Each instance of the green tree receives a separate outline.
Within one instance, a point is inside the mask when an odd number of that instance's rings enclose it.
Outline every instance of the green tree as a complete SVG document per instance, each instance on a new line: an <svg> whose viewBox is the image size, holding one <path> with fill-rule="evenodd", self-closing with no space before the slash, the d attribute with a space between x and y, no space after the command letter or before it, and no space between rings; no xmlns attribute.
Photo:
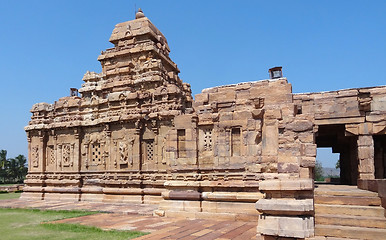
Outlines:
<svg viewBox="0 0 386 240"><path fill-rule="evenodd" d="M7 160L7 164L6 173L8 182L9 182L13 183L17 181L18 169L18 164L16 159L12 158L11 158Z"/></svg>
<svg viewBox="0 0 386 240"><path fill-rule="evenodd" d="M340 169L340 159L338 159L335 166L336 169Z"/></svg>
<svg viewBox="0 0 386 240"><path fill-rule="evenodd" d="M317 159L316 161L314 171L314 177L316 181L322 181L324 180L323 173L323 168L321 162L320 163Z"/></svg>
<svg viewBox="0 0 386 240"><path fill-rule="evenodd" d="M5 150L1 150L0 153L0 180L4 183L10 183L23 182L28 170L26 163L27 161L24 155L19 155L15 158L13 158L7 159L7 151Z"/></svg>
<svg viewBox="0 0 386 240"><path fill-rule="evenodd" d="M25 156L23 155L18 155L15 159L17 162L17 175L18 181L22 182L24 179L28 171L28 167L26 166L27 162L27 160Z"/></svg>
<svg viewBox="0 0 386 240"><path fill-rule="evenodd" d="M5 150L1 150L0 153L0 179L2 179L2 182L5 183L7 176L5 175L7 175L6 171L7 159L7 151Z"/></svg>
<svg viewBox="0 0 386 240"><path fill-rule="evenodd" d="M7 151L5 150L1 150L0 153L0 167L2 170L5 166L7 159Z"/></svg>

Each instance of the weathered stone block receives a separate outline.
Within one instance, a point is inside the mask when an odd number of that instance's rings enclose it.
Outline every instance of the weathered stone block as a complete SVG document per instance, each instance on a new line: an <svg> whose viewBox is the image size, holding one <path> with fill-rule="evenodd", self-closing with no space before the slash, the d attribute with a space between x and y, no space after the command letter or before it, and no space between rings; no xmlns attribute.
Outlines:
<svg viewBox="0 0 386 240"><path fill-rule="evenodd" d="M366 135L368 134L372 134L373 132L373 124L371 123L366 122L364 123L359 124L359 129L358 127L359 133L360 134Z"/></svg>
<svg viewBox="0 0 386 240"><path fill-rule="evenodd" d="M297 199L261 199L257 201L255 206L257 210L265 214L278 215L311 215L314 209L313 204L313 200L311 199L295 200Z"/></svg>
<svg viewBox="0 0 386 240"><path fill-rule="evenodd" d="M278 163L296 163L296 165L299 161L298 157L296 156L289 155L287 152L279 152L278 157Z"/></svg>
<svg viewBox="0 0 386 240"><path fill-rule="evenodd" d="M261 181L259 185L259 189L262 191L275 191L279 190L283 191L300 190L312 190L314 186L313 184L313 180L311 179L307 179L289 180L291 179L285 180L278 180L274 179L276 180L267 180Z"/></svg>
<svg viewBox="0 0 386 240"><path fill-rule="evenodd" d="M374 157L374 149L371 147L359 147L358 150L358 159L373 159Z"/></svg>
<svg viewBox="0 0 386 240"><path fill-rule="evenodd" d="M317 148L316 144L301 144L301 153L303 156L310 157L316 157L317 152Z"/></svg>
<svg viewBox="0 0 386 240"><path fill-rule="evenodd" d="M259 223L257 227L257 231L265 235L269 235L285 237L299 238L303 238L310 237L314 235L314 221L313 217L285 217L273 216L261 215L259 219Z"/></svg>
<svg viewBox="0 0 386 240"><path fill-rule="evenodd" d="M270 119L282 119L282 114L280 109L266 109L264 113L264 117Z"/></svg>
<svg viewBox="0 0 386 240"><path fill-rule="evenodd" d="M260 199L264 198L264 194L260 192L203 192L202 195L203 200L212 201L216 201L245 202L255 202Z"/></svg>
<svg viewBox="0 0 386 240"><path fill-rule="evenodd" d="M192 116L190 115L181 115L176 117L174 121L175 125L177 129L182 129L191 128L192 126Z"/></svg>
<svg viewBox="0 0 386 240"><path fill-rule="evenodd" d="M374 168L374 161L371 159L365 158L367 159L360 159L359 162L358 171L361 173L374 173L375 169Z"/></svg>
<svg viewBox="0 0 386 240"><path fill-rule="evenodd" d="M359 136L357 141L358 147L367 146L373 146L373 137L370 135L365 136L361 135L362 136Z"/></svg>
<svg viewBox="0 0 386 240"><path fill-rule="evenodd" d="M277 166L278 166L278 173L298 173L299 171L299 165L295 163L285 163L279 162Z"/></svg>
<svg viewBox="0 0 386 240"><path fill-rule="evenodd" d="M263 126L262 145L262 155L277 155L278 149L278 124L279 123L275 122L271 125L268 125L266 122Z"/></svg>
<svg viewBox="0 0 386 240"><path fill-rule="evenodd" d="M301 157L300 166L302 167L307 167L305 168L313 167L311 168L315 167L315 163L316 163L315 157Z"/></svg>
<svg viewBox="0 0 386 240"><path fill-rule="evenodd" d="M310 167L301 167L299 173L300 178L313 178L312 168Z"/></svg>
<svg viewBox="0 0 386 240"><path fill-rule="evenodd" d="M306 131L311 130L313 129L313 125L314 125L311 121L305 120L299 120L297 121L296 121L287 125L286 128L286 130L290 130L296 132L302 132Z"/></svg>
<svg viewBox="0 0 386 240"><path fill-rule="evenodd" d="M196 94L195 97L195 101L198 102L207 103L209 100L209 94L207 93L202 93L200 94Z"/></svg>
<svg viewBox="0 0 386 240"><path fill-rule="evenodd" d="M299 140L303 143L313 143L314 141L314 134L311 132L302 132L298 134L298 136Z"/></svg>

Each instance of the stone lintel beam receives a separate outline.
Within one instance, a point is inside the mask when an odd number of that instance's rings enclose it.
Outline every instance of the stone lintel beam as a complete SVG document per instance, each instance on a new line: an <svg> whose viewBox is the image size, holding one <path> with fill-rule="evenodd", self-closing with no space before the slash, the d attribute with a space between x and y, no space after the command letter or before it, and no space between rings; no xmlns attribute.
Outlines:
<svg viewBox="0 0 386 240"><path fill-rule="evenodd" d="M81 191L82 190L78 187L44 187L44 192L57 193L80 193Z"/></svg>
<svg viewBox="0 0 386 240"><path fill-rule="evenodd" d="M104 194L109 194L126 195L142 195L144 193L143 190L144 189L136 188L103 188L103 190L102 190Z"/></svg>
<svg viewBox="0 0 386 240"><path fill-rule="evenodd" d="M259 182L255 181L240 181L236 180L232 181L206 181L208 180L200 181L183 181L176 180L172 181L165 181L164 183L164 187L169 189L172 188L197 188L201 187L203 188L207 187L212 188L243 188L256 189L256 192L259 187Z"/></svg>
<svg viewBox="0 0 386 240"><path fill-rule="evenodd" d="M344 124L357 123L361 123L365 122L365 118L364 116L362 117L352 117L342 118L324 119L315 119L314 125L321 125L338 124Z"/></svg>
<svg viewBox="0 0 386 240"><path fill-rule="evenodd" d="M259 186L259 190L264 191L302 191L313 190L314 186L313 179L295 179L297 180L288 179L278 180L280 179L275 179L273 180L265 180L260 182Z"/></svg>
<svg viewBox="0 0 386 240"><path fill-rule="evenodd" d="M200 187L200 182L192 181L166 181L164 184L165 187L168 188L177 188L182 187L180 188L189 187Z"/></svg>
<svg viewBox="0 0 386 240"><path fill-rule="evenodd" d="M43 192L43 189L45 188L41 187L29 186L25 186L23 189L24 192Z"/></svg>
<svg viewBox="0 0 386 240"><path fill-rule="evenodd" d="M49 185L75 185L73 184L77 185L81 182L80 181L79 179L49 179L45 180L45 183Z"/></svg>
<svg viewBox="0 0 386 240"><path fill-rule="evenodd" d="M311 215L314 209L313 204L313 199L304 199L300 200L292 199L261 199L256 202L256 209L261 212L265 214L282 215Z"/></svg>
<svg viewBox="0 0 386 240"><path fill-rule="evenodd" d="M262 199L264 196L264 194L260 192L202 192L202 199L208 201L222 201L249 202L255 202Z"/></svg>
<svg viewBox="0 0 386 240"><path fill-rule="evenodd" d="M163 193L162 191L162 196L164 199L171 200L186 200L197 201L201 200L201 193L196 191L164 191Z"/></svg>

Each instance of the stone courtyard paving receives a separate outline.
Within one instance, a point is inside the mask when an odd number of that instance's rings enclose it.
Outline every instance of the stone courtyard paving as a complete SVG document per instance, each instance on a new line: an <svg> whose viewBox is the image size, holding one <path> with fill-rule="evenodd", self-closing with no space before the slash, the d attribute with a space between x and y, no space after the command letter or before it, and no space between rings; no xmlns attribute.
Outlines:
<svg viewBox="0 0 386 240"><path fill-rule="evenodd" d="M9 200L0 200L0 207L5 208L30 208L56 210L77 210L98 211L103 213L55 221L57 223L76 223L91 226L95 226L104 229L127 230L136 230L151 233L136 239L141 240L175 239L188 240L202 240L206 239L210 240L214 239L221 240L231 240L244 239L242 240L256 239L256 222L242 222L199 219L191 220L180 218L172 218L152 216L152 212L157 207L156 205L136 204L120 204L84 202L37 201L14 199Z"/></svg>

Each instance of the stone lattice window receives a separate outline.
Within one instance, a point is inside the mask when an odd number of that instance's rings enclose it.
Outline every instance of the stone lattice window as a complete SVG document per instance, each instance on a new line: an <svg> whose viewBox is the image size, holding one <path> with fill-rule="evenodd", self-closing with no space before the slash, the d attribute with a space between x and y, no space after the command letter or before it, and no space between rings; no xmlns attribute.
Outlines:
<svg viewBox="0 0 386 240"><path fill-rule="evenodd" d="M203 150L206 151L212 151L212 128L205 128L201 129L203 130L203 148L204 146Z"/></svg>
<svg viewBox="0 0 386 240"><path fill-rule="evenodd" d="M51 164L51 165L55 164L56 159L54 158L56 158L55 154L55 150L53 145L49 145L48 147L47 145L47 153L48 159L47 164Z"/></svg>
<svg viewBox="0 0 386 240"><path fill-rule="evenodd" d="M92 161L95 162L100 162L101 160L102 155L101 152L100 143L92 143L91 147Z"/></svg>
<svg viewBox="0 0 386 240"><path fill-rule="evenodd" d="M145 142L146 146L146 150L147 160L152 161L154 158L154 140L146 140Z"/></svg>
<svg viewBox="0 0 386 240"><path fill-rule="evenodd" d="M71 149L69 144L64 144L62 147L62 155L63 165L66 166L70 165L70 159Z"/></svg>
<svg viewBox="0 0 386 240"><path fill-rule="evenodd" d="M240 156L241 138L241 133L240 128L232 128L231 133L231 155L234 156Z"/></svg>
<svg viewBox="0 0 386 240"><path fill-rule="evenodd" d="M186 144L185 129L178 129L177 132L177 152L178 158L185 158L186 156Z"/></svg>

